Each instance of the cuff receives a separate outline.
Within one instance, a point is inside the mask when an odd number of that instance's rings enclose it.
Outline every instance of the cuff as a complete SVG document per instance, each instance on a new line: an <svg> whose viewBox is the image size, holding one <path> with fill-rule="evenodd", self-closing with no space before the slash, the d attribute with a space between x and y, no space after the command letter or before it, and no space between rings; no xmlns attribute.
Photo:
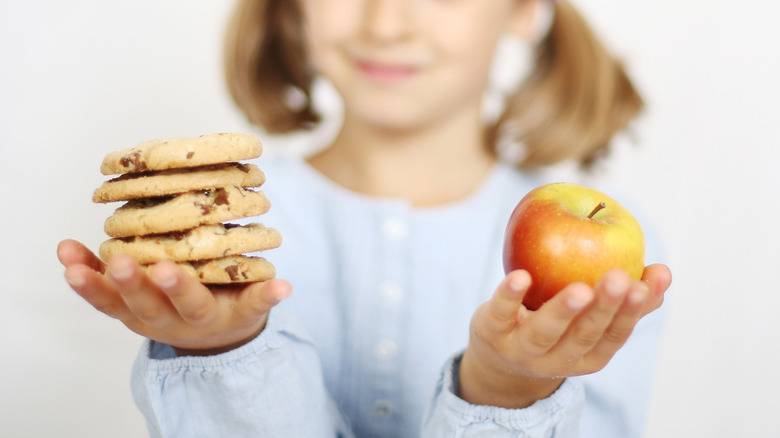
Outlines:
<svg viewBox="0 0 780 438"><path fill-rule="evenodd" d="M546 423L561 421L563 416L574 415L578 416L584 399L584 391L581 382L577 379L567 378L555 392L548 397L537 401L531 406L521 409L510 409L492 406L470 404L456 395L457 379L462 353L450 358L444 368L441 383L441 401L443 407L458 417L465 423L492 423L510 430L525 430L541 426Z"/></svg>
<svg viewBox="0 0 780 438"><path fill-rule="evenodd" d="M141 349L139 361L144 362L143 367L147 372L161 373L167 373L183 368L215 369L236 362L265 351L282 347L286 342L289 336L305 342L311 342L299 322L292 319L285 312L274 309L269 314L265 327L259 335L249 342L235 349L219 354L207 356L177 356L173 348L166 344L147 339Z"/></svg>

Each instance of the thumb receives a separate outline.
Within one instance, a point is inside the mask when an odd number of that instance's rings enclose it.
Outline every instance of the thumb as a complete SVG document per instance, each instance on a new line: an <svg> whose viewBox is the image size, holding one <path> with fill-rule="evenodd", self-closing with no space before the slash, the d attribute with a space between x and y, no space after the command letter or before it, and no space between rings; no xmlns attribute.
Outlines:
<svg viewBox="0 0 780 438"><path fill-rule="evenodd" d="M237 303L244 311L248 316L260 317L267 313L275 306L292 293L292 287L289 282L281 279L272 279L267 281L259 283L255 283L247 287L241 292Z"/></svg>
<svg viewBox="0 0 780 438"><path fill-rule="evenodd" d="M66 268L73 265L80 264L86 265L91 269L102 274L105 272L105 265L99 258L80 242L71 239L67 239L59 242L57 249L57 256L60 261Z"/></svg>
<svg viewBox="0 0 780 438"><path fill-rule="evenodd" d="M666 265L660 264L654 264L646 267L642 276L642 280L648 285L650 292L650 296L643 312L645 314L649 313L662 305L665 293L670 286L672 281L672 275L670 270Z"/></svg>
<svg viewBox="0 0 780 438"><path fill-rule="evenodd" d="M524 314L525 308L522 303L523 299L531 284L531 278L529 273L523 270L516 270L509 273L499 285L487 305L488 315L498 326L507 329L511 329Z"/></svg>

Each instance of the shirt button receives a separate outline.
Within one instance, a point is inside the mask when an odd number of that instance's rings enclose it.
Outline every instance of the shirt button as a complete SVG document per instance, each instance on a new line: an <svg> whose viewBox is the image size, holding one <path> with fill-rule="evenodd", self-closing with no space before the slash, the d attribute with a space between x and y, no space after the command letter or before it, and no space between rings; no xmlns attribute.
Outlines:
<svg viewBox="0 0 780 438"><path fill-rule="evenodd" d="M382 418L389 418L392 413L392 405L389 401L385 400L377 400L374 405L374 412L377 417Z"/></svg>
<svg viewBox="0 0 780 438"><path fill-rule="evenodd" d="M396 240L400 240L406 237L408 233L408 229L407 224L403 221L399 219L387 219L382 226L382 231L383 235L389 239Z"/></svg>
<svg viewBox="0 0 780 438"><path fill-rule="evenodd" d="M401 288L398 284L391 282L383 282L379 287L380 294L383 299L387 304L391 304L396 303L401 300L403 293Z"/></svg>
<svg viewBox="0 0 780 438"><path fill-rule="evenodd" d="M389 360L395 357L398 352L398 347L397 343L392 340L388 339L383 339L375 344L374 349L374 353L377 358L383 360Z"/></svg>

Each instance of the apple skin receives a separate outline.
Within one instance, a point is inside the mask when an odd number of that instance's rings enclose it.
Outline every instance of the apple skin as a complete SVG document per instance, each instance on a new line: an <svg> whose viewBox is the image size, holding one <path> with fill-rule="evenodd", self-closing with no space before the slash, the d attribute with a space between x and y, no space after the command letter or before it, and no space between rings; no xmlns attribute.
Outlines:
<svg viewBox="0 0 780 438"><path fill-rule="evenodd" d="M532 283L523 300L525 307L534 311L569 284L579 282L594 286L604 273L613 268L621 268L633 279L640 279L644 269L645 244L644 235L636 218L625 208L612 198L595 189L572 183L553 183L538 187L529 192L518 204L510 217L506 230L503 251L503 261L505 274L517 269L526 270L531 275ZM605 207L589 218L590 213L603 201Z"/></svg>

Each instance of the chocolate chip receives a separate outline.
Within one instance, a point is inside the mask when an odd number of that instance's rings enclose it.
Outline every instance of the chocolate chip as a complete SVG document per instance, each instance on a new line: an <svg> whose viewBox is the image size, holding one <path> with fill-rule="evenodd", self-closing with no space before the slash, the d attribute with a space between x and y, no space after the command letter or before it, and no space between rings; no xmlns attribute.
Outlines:
<svg viewBox="0 0 780 438"><path fill-rule="evenodd" d="M229 266L224 269L225 271L229 276L232 282L233 281L237 281L239 278L238 274L239 266L237 265L233 265Z"/></svg>
<svg viewBox="0 0 780 438"><path fill-rule="evenodd" d="M120 159L120 164L124 167L133 169L137 171L143 171L147 169L147 166L145 162L141 157L140 151L137 151L125 156Z"/></svg>
<svg viewBox="0 0 780 438"><path fill-rule="evenodd" d="M214 201L214 204L219 205L229 205L228 195L226 191L223 189L217 189L217 194Z"/></svg>
<svg viewBox="0 0 780 438"><path fill-rule="evenodd" d="M197 202L193 202L194 205L202 210L202 215L206 215L210 214L213 210L213 206L211 205L201 203Z"/></svg>
<svg viewBox="0 0 780 438"><path fill-rule="evenodd" d="M193 155L194 157L194 152L188 152L186 156L186 159L192 159Z"/></svg>

